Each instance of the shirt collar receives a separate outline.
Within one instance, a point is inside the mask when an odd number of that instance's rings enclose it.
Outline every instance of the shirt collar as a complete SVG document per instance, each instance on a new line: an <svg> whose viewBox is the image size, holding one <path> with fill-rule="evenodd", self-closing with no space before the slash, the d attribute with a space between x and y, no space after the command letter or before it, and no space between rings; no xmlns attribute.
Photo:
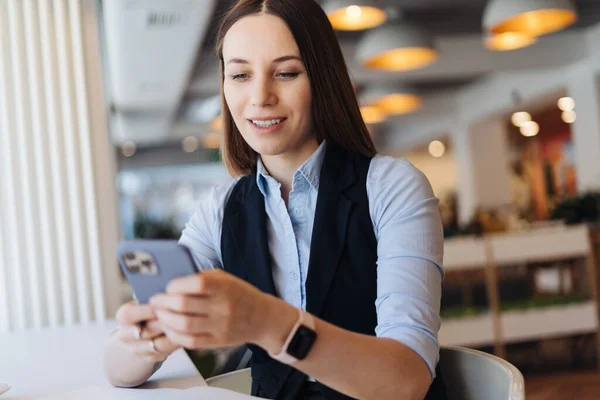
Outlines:
<svg viewBox="0 0 600 400"><path fill-rule="evenodd" d="M320 172L323 162L325 154L326 142L324 139L317 149L299 168L294 175L294 180L298 176L304 177L309 184L316 190L318 191L319 186ZM263 196L267 196L268 186L267 179L273 179L266 169L259 155L258 157L257 164L257 185Z"/></svg>

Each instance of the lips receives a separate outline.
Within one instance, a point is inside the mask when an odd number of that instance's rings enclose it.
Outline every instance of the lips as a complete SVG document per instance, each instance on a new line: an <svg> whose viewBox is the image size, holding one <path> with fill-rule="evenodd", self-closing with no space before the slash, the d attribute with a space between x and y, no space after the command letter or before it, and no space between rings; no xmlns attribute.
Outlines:
<svg viewBox="0 0 600 400"><path fill-rule="evenodd" d="M248 119L248 123L252 130L257 134L262 135L274 133L281 129L287 119L288 118L282 117L274 117L269 118L258 118Z"/></svg>
<svg viewBox="0 0 600 400"><path fill-rule="evenodd" d="M277 118L261 119L250 119L249 121L259 128L269 128L273 126L277 125L284 121L287 118L281 117Z"/></svg>

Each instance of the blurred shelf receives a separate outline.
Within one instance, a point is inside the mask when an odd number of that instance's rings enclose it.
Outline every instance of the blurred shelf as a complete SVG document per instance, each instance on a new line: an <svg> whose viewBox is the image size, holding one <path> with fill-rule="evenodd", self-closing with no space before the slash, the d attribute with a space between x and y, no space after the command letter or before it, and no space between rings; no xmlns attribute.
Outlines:
<svg viewBox="0 0 600 400"><path fill-rule="evenodd" d="M484 239L472 237L462 237L458 238L453 238L445 240L444 247L444 269L447 271L469 270L480 269L484 267L486 262L486 257L485 244Z"/></svg>
<svg viewBox="0 0 600 400"><path fill-rule="evenodd" d="M439 333L439 341L441 345L481 346L491 344L494 340L493 325L493 317L489 314L481 314L483 315L446 319L443 320Z"/></svg>
<svg viewBox="0 0 600 400"><path fill-rule="evenodd" d="M503 340L507 343L590 333L595 333L598 328L598 321L596 315L595 304L592 300L577 304L550 306L520 310L504 311L500 316ZM493 344L494 340L493 323L493 318L491 314L487 313L476 316L469 316L444 319L439 334L440 345L484 346Z"/></svg>
<svg viewBox="0 0 600 400"><path fill-rule="evenodd" d="M600 360L599 312L600 300L598 281L598 268L591 236L594 231L589 225L569 226L556 226L535 228L527 231L489 234L482 237L469 237L451 238L445 241L444 267L447 272L480 270L488 272L476 279L485 279L490 310L486 314L472 315L460 315L443 319L439 334L439 340L441 345L460 345L473 347L494 344L494 351L502 358L505 354L505 344L533 340L592 333L596 333L597 355ZM590 285L589 290L590 300L568 296L558 299L544 298L521 302L502 302L498 294L498 279L495 269L513 265L524 265L540 262L551 262L576 258L585 259L587 279Z"/></svg>
<svg viewBox="0 0 600 400"><path fill-rule="evenodd" d="M513 264L519 264L542 261L548 261L587 256L591 249L589 237L589 228L584 225L550 228L538 228L529 231L489 235L488 239L494 264L498 266Z"/></svg>
<svg viewBox="0 0 600 400"><path fill-rule="evenodd" d="M483 269L488 261L486 255L486 242L490 247L491 262L498 266L517 264L522 264L530 262L559 260L567 258L584 257L588 255L591 249L589 237L590 231L587 225L576 225L574 226L563 226L548 228L537 228L526 231L491 234L484 238L470 237L464 237L452 238L445 240L444 249L444 267L446 271L453 271Z"/></svg>
<svg viewBox="0 0 600 400"><path fill-rule="evenodd" d="M538 309L531 309L515 311L508 311L501 314L502 335L505 342L511 342L532 340L597 332L598 324L594 301L588 301L583 303L566 305L551 306Z"/></svg>

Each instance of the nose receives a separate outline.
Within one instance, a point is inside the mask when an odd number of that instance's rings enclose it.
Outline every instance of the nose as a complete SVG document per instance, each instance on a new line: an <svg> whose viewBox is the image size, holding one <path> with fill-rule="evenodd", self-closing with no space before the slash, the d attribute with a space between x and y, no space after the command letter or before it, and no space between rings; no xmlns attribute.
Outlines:
<svg viewBox="0 0 600 400"><path fill-rule="evenodd" d="M277 97L274 90L273 86L269 79L265 78L261 78L259 79L255 79L252 85L250 102L252 106L260 107L269 106L274 106L277 102Z"/></svg>

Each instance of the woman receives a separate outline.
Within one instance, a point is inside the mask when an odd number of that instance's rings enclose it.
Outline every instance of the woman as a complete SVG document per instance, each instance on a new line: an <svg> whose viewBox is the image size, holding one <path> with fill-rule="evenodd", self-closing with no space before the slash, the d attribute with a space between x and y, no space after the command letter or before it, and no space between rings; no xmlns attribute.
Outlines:
<svg viewBox="0 0 600 400"><path fill-rule="evenodd" d="M203 274L172 280L165 293L155 296L149 306L126 304L116 314L122 328L109 339L106 357L107 374L113 385L135 386L147 380L165 358L177 348L202 349L251 344L252 358L253 395L281 399L419 399L444 397L439 378L434 380L439 352L437 337L442 274L442 228L437 203L427 179L406 161L378 156L361 116L337 38L323 10L312 0L239 0L223 19L216 46L221 63L224 128L223 156L230 173L239 177L230 184L216 188L188 222L179 242L189 248ZM144 330L137 328L138 322L146 322Z"/></svg>

